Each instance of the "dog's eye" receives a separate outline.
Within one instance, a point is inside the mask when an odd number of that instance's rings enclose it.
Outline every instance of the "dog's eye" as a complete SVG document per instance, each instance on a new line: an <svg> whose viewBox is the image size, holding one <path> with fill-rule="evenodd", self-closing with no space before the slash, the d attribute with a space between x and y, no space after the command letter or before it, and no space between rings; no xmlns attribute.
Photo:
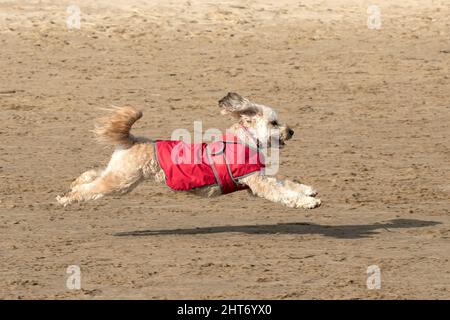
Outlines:
<svg viewBox="0 0 450 320"><path fill-rule="evenodd" d="M277 126L278 124L278 123L276 120L269 123L273 126Z"/></svg>

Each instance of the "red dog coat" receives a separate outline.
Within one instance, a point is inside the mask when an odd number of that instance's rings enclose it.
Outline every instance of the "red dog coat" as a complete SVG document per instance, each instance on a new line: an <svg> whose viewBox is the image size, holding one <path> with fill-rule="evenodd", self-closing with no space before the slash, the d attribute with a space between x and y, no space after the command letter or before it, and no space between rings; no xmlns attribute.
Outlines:
<svg viewBox="0 0 450 320"><path fill-rule="evenodd" d="M238 183L237 179L252 174L261 170L265 167L262 156L258 150L238 140L234 135L228 134L222 136L220 140L208 144L204 143L188 144L182 141L170 140L158 140L156 143L156 152L159 163L165 174L166 183L172 190L190 190L211 185L218 185L222 193L224 194L247 188L247 187Z"/></svg>

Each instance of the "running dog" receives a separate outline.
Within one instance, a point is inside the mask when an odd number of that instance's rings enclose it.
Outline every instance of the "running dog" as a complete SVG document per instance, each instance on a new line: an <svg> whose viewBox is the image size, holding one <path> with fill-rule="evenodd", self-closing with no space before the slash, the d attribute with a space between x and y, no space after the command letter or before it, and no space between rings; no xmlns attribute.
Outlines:
<svg viewBox="0 0 450 320"><path fill-rule="evenodd" d="M182 141L168 140L155 140L133 136L130 132L132 125L142 117L142 112L131 106L110 108L111 114L99 120L94 131L99 142L114 145L115 150L106 168L99 170L90 170L83 173L71 184L69 192L56 198L60 205L66 206L73 203L99 199L107 195L129 193L144 179L152 179L160 183L164 183L174 190L185 191L208 197L216 196L248 188L253 194L273 202L277 202L292 208L314 208L320 206L321 200L315 197L317 193L312 187L289 180L280 180L265 174L264 158L260 152L261 146L283 148L287 140L292 138L294 131L288 126L280 122L275 111L270 107L255 103L235 93L229 93L218 102L222 114L231 116L237 121L218 141L207 143L188 144Z"/></svg>

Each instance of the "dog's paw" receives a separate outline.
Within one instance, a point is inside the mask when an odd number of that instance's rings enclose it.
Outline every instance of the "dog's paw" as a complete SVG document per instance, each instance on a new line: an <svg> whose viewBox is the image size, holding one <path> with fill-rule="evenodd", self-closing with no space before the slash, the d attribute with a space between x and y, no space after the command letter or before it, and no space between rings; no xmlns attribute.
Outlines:
<svg viewBox="0 0 450 320"><path fill-rule="evenodd" d="M317 191L310 186L301 184L299 184L301 192L307 196L312 197L316 196L318 193Z"/></svg>
<svg viewBox="0 0 450 320"><path fill-rule="evenodd" d="M65 207L71 203L70 199L69 198L64 196L59 196L59 194L56 198L56 201L61 205Z"/></svg>
<svg viewBox="0 0 450 320"><path fill-rule="evenodd" d="M298 208L312 209L320 206L321 204L321 200L310 196L306 196L308 197L303 197L297 200L296 205L297 209Z"/></svg>

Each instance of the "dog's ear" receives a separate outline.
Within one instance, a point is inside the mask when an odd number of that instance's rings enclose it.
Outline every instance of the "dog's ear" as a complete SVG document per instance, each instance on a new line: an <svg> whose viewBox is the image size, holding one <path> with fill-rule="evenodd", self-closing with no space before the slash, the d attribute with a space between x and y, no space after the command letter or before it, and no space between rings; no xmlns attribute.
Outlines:
<svg viewBox="0 0 450 320"><path fill-rule="evenodd" d="M222 114L229 114L236 118L240 118L242 116L252 116L256 115L259 111L258 107L250 101L236 93L230 92L224 97L219 101L219 106L222 110L221 111Z"/></svg>

